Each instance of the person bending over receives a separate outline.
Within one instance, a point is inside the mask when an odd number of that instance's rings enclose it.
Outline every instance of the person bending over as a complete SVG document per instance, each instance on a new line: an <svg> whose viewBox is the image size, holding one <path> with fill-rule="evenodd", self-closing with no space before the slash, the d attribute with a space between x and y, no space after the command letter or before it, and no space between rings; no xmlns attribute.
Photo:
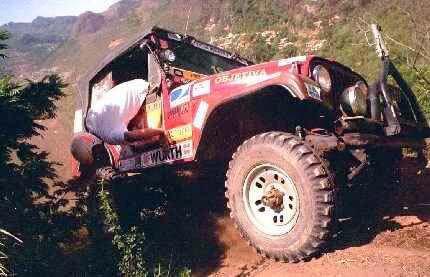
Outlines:
<svg viewBox="0 0 430 277"><path fill-rule="evenodd" d="M143 111L143 106L148 90L149 83L142 79L137 79L125 82L118 85L103 94L101 98L97 102L92 105L87 114L86 121L86 125L89 132L98 137L105 142L112 145L133 144L138 144L140 145L146 141L151 142L158 139L165 146L169 144L169 137L163 129L151 128L145 128L129 131L127 127L130 121L139 113Z"/></svg>

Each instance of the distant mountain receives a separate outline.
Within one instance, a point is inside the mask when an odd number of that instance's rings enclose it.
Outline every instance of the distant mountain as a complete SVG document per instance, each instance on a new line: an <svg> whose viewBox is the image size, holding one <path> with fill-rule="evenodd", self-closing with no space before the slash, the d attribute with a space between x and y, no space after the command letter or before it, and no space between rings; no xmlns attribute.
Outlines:
<svg viewBox="0 0 430 277"><path fill-rule="evenodd" d="M14 23L12 22L2 26L3 27L16 36L19 36L23 34L44 35L48 33L53 35L57 35L66 38L71 29L71 26L76 22L77 18L76 16L61 16L52 18L42 17L39 16L30 23Z"/></svg>
<svg viewBox="0 0 430 277"><path fill-rule="evenodd" d="M138 0L123 0L116 3L109 7L109 9L102 13L107 19L111 20L120 18L126 16L140 5L142 1ZM148 2L154 3L158 2L156 1L151 0Z"/></svg>
<svg viewBox="0 0 430 277"><path fill-rule="evenodd" d="M99 14L91 12L85 12L85 13L79 16L73 26L72 35L72 37L77 37L80 35L89 34L94 33L100 30L106 23L106 18L101 14Z"/></svg>
<svg viewBox="0 0 430 277"><path fill-rule="evenodd" d="M109 24L115 24L132 12L140 4L140 0L123 0L111 6L108 10L103 13L86 12L78 16L62 16L49 18L47 17L38 17L30 23L15 23L13 22L0 26L1 29L5 29L11 33L11 38L6 42L9 46L8 57L8 67L10 71L22 77L38 77L38 71L46 72L44 69L49 69L50 64L46 64L46 59L55 53L55 51L68 42L86 35L96 33Z"/></svg>
<svg viewBox="0 0 430 277"><path fill-rule="evenodd" d="M11 33L11 38L7 42L11 51L7 54L10 58L8 61L12 69L15 73L24 74L28 72L22 72L22 70L34 70L36 65L40 63L64 42L68 40L74 24L77 20L77 17L71 16L63 16L54 18L38 17L30 23L9 23L1 27Z"/></svg>

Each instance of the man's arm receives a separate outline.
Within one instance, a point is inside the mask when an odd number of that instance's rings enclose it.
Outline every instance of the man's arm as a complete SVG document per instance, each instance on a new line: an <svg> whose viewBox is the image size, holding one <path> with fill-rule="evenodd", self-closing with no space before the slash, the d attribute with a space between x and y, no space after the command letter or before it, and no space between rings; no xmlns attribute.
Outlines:
<svg viewBox="0 0 430 277"><path fill-rule="evenodd" d="M136 147L141 148L146 145L158 142L162 143L161 144L162 148L167 150L172 142L168 133L166 133L164 129L148 128L140 129L125 132L124 135L125 141L130 143Z"/></svg>
<svg viewBox="0 0 430 277"><path fill-rule="evenodd" d="M138 129L130 131L128 131L124 133L124 137L126 142L133 142L143 140L149 140L155 137L156 136L165 137L166 135L165 131L163 129L149 128L144 128L142 129Z"/></svg>

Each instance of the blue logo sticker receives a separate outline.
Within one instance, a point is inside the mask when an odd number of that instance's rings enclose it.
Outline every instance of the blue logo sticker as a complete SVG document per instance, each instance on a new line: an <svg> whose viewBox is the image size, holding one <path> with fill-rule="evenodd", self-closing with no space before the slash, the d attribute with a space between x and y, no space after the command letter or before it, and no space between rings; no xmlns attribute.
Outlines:
<svg viewBox="0 0 430 277"><path fill-rule="evenodd" d="M170 94L170 107L172 108L181 105L190 101L190 97L189 86L188 84L179 87L173 90Z"/></svg>

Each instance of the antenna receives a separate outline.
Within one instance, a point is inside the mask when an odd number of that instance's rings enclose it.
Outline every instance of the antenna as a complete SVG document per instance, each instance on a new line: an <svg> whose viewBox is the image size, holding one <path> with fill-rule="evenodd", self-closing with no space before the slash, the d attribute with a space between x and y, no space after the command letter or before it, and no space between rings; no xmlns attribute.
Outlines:
<svg viewBox="0 0 430 277"><path fill-rule="evenodd" d="M191 2L188 10L188 12L187 19L185 29L184 35L186 36L187 34L189 22L191 11L192 7Z"/></svg>

